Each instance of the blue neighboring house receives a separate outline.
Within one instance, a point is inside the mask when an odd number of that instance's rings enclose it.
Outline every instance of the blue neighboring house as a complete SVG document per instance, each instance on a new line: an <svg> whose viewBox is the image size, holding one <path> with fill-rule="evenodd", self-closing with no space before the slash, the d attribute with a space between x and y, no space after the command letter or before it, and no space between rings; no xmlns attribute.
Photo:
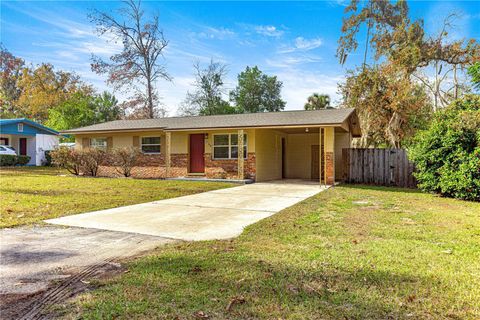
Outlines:
<svg viewBox="0 0 480 320"><path fill-rule="evenodd" d="M7 145L13 147L16 151L18 155L26 155L31 157L30 161L27 165L34 165L39 166L43 164L45 160L45 151L53 149L58 146L60 133L56 131L33 121L23 118L17 119L0 119L0 145Z"/></svg>

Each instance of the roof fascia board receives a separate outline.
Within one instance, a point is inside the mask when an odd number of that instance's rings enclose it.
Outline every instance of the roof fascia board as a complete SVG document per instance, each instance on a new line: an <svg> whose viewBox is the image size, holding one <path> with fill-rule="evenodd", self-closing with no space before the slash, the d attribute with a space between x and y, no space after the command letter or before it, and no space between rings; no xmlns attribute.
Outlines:
<svg viewBox="0 0 480 320"><path fill-rule="evenodd" d="M277 129L300 128L304 128L308 127L308 128L331 127L341 127L341 123L332 123L334 124L311 125L311 124L287 126L283 125L277 126L247 126L225 127L219 127L211 128L207 127L193 128L185 128L165 129L166 133L168 131L172 132L179 131L188 131L211 130L226 130L249 129Z"/></svg>
<svg viewBox="0 0 480 320"><path fill-rule="evenodd" d="M66 131L62 131L61 134L72 135L88 134L107 133L112 133L133 132L157 131L161 132L166 131L166 130L158 128L142 128L138 129L123 129L111 130L113 129L106 130L102 130L82 131L72 131L70 130Z"/></svg>

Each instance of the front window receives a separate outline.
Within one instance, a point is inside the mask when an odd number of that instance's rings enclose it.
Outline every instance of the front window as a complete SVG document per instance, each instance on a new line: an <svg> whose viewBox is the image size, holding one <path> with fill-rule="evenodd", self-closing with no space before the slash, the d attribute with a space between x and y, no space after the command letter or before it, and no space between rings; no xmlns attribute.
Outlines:
<svg viewBox="0 0 480 320"><path fill-rule="evenodd" d="M18 127L16 128L18 128L18 132L23 132L24 129L23 124L24 123L18 123Z"/></svg>
<svg viewBox="0 0 480 320"><path fill-rule="evenodd" d="M160 143L160 137L142 137L141 144L141 149L143 153L160 153L161 148Z"/></svg>
<svg viewBox="0 0 480 320"><path fill-rule="evenodd" d="M213 135L214 139L213 154L214 159L238 159L238 134L221 134L219 135ZM244 158L247 158L247 136L245 133L244 138Z"/></svg>
<svg viewBox="0 0 480 320"><path fill-rule="evenodd" d="M107 139L105 138L93 138L91 139L90 140L90 147L93 148L97 148L105 150L107 147Z"/></svg>

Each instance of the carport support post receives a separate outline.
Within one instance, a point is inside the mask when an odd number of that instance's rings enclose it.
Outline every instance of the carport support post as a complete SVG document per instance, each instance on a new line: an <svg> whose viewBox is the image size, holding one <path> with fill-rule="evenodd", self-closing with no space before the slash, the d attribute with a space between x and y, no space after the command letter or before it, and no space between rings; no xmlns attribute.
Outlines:
<svg viewBox="0 0 480 320"><path fill-rule="evenodd" d="M325 127L324 130L324 165L325 185L334 185L335 181L335 162L334 149L335 127Z"/></svg>
<svg viewBox="0 0 480 320"><path fill-rule="evenodd" d="M244 130L242 130L244 129L238 130L238 179L244 179Z"/></svg>
<svg viewBox="0 0 480 320"><path fill-rule="evenodd" d="M321 155L325 153L321 151L324 147L324 142L322 138L324 137L324 128L320 128L319 131L319 149L318 147L319 153L319 158L318 156L319 162L319 182L321 186L326 181L322 180L322 166L324 169L324 160Z"/></svg>
<svg viewBox="0 0 480 320"><path fill-rule="evenodd" d="M165 152L165 163L166 169L165 176L167 179L170 175L171 159L171 132L166 132L165 137L166 142L165 145L166 145Z"/></svg>

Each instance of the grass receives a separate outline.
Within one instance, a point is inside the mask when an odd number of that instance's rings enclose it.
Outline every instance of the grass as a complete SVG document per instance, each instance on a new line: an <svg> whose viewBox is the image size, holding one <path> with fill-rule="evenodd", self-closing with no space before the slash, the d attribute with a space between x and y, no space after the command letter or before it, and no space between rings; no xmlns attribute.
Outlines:
<svg viewBox="0 0 480 320"><path fill-rule="evenodd" d="M173 244L159 249L152 254L129 263L129 272L105 282L96 290L79 297L67 317L87 319L197 319L287 319L480 319L480 204L436 197L410 190L355 186L339 186L317 195L247 228L240 237L232 240Z"/></svg>
<svg viewBox="0 0 480 320"><path fill-rule="evenodd" d="M96 178L78 177L70 175L67 171L48 167L20 167L16 168L0 168L0 227L11 227L26 224L37 223L45 219L85 212L122 206L187 195L232 186L228 183L195 182L155 180Z"/></svg>

